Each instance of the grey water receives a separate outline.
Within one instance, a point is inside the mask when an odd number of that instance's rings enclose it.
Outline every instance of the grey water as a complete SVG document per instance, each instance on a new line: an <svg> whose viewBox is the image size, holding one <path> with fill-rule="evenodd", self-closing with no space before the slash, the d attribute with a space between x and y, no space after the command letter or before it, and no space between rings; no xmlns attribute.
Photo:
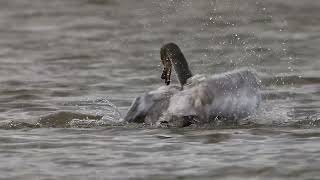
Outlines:
<svg viewBox="0 0 320 180"><path fill-rule="evenodd" d="M188 179L320 179L320 1L309 0L142 0L0 0L0 179L24 180L31 179ZM119 123L135 97L164 85L160 78L161 72L159 52L161 45L167 42L175 42L181 47L194 73L214 74L245 67L253 69L258 73L263 85L263 102L256 115L237 124L203 127L169 128L153 128L135 124Z"/></svg>

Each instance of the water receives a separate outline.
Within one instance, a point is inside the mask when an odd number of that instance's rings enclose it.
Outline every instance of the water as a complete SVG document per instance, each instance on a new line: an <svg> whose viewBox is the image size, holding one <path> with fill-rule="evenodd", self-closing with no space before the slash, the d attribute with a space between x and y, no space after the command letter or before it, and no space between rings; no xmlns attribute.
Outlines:
<svg viewBox="0 0 320 180"><path fill-rule="evenodd" d="M0 4L0 142L0 179L184 179L269 179L318 179L320 175L320 72L320 11L320 2L312 0L260 0L196 1L186 0L154 1L110 0L53 0L49 1L35 0L2 0ZM219 73L243 67L251 67L257 71L264 86L264 102L256 116L237 125L175 129L154 129L138 125L115 123L124 116L134 97L162 85L159 52L161 45L170 41L177 43L185 54L194 73Z"/></svg>

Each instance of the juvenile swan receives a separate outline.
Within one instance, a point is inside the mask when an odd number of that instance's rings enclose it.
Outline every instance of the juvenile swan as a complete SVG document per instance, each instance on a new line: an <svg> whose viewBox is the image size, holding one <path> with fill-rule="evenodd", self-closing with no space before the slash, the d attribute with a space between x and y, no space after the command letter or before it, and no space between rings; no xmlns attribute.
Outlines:
<svg viewBox="0 0 320 180"><path fill-rule="evenodd" d="M187 62L179 47L173 43L168 43L163 46L160 51L161 60L164 67L161 77L167 86L163 86L155 90L138 97L134 100L125 118L126 122L145 123L152 126L157 126L164 123L170 126L184 127L194 123L205 123L217 118L236 120L247 117L255 112L261 100L260 87L260 81L254 73L246 69L238 70L210 76L198 75L192 75ZM169 87L172 67L172 65L174 69L181 87L170 85Z"/></svg>

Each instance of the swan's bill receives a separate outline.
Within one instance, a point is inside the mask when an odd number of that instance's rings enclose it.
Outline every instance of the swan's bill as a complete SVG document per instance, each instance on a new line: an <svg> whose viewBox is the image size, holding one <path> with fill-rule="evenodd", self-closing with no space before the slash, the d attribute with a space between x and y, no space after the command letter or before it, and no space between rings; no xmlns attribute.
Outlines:
<svg viewBox="0 0 320 180"><path fill-rule="evenodd" d="M165 84L168 85L170 84L171 80L171 74L172 68L171 61L169 60L162 60L162 62L164 66L163 73L162 71L161 79L164 79L165 80Z"/></svg>

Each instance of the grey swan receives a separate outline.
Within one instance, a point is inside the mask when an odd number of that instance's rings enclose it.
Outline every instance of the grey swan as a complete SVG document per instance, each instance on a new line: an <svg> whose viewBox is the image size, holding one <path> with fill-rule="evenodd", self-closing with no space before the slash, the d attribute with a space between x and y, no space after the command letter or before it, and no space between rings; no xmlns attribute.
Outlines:
<svg viewBox="0 0 320 180"><path fill-rule="evenodd" d="M207 123L218 118L228 120L235 120L245 118L255 113L261 101L261 85L256 73L248 69L241 69L209 76L201 75L193 75L190 70L187 62L179 47L173 43L163 45L160 51L161 60L164 67L161 78L165 80L166 85L137 97L133 102L124 119L128 123L144 123L151 126L164 126L183 127L197 123ZM170 85L170 80L172 65L177 76L180 86Z"/></svg>

